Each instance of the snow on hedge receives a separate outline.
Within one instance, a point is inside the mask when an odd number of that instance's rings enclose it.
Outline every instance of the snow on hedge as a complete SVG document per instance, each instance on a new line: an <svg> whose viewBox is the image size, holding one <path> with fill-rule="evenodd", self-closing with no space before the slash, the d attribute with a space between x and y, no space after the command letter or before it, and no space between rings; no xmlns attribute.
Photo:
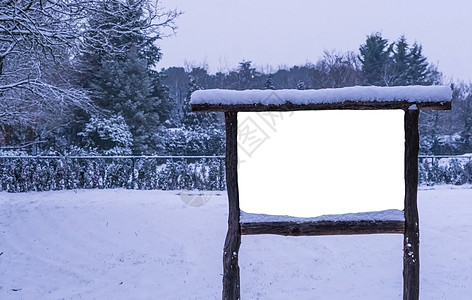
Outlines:
<svg viewBox="0 0 472 300"><path fill-rule="evenodd" d="M393 87L361 86L312 90L294 90L290 89L282 90L245 90L241 91L216 89L202 90L195 91L192 95L191 100L191 104L209 104L216 105L220 104L227 105L250 104L277 105L281 105L287 102L300 105L307 104L338 103L342 103L347 101L362 102L379 101L377 102L396 101L407 101L413 103L435 102L440 103L451 102L452 91L449 86L437 86L405 86Z"/></svg>

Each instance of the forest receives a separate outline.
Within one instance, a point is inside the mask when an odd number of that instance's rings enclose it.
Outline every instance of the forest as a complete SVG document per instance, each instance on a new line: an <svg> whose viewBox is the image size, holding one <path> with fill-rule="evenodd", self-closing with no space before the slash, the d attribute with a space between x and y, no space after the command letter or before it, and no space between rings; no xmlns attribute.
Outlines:
<svg viewBox="0 0 472 300"><path fill-rule="evenodd" d="M45 0L41 1L25 0L14 1L0 0L0 151L5 155L224 155L224 132L221 114L198 114L190 112L189 99L193 91L200 89L311 89L336 88L360 85L394 86L407 85L450 85L453 90L453 111L439 111L423 112L420 119L421 141L420 154L449 155L472 153L472 84L463 82L446 82L440 70L424 56L421 44L409 42L404 35L391 42L378 33L367 33L365 42L349 52L326 51L317 61L298 66L285 66L265 71L249 60L243 60L231 70L209 73L205 64L180 67L160 68L159 63L165 50L158 46L159 40L174 34L181 11L164 9L158 0Z"/></svg>

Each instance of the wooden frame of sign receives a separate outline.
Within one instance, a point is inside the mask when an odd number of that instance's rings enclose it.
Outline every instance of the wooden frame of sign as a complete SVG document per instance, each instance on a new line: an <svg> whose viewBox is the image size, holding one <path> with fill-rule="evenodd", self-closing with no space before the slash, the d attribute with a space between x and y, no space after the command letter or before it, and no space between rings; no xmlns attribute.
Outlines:
<svg viewBox="0 0 472 300"><path fill-rule="evenodd" d="M244 91L222 90L206 90L193 92L191 104L194 112L222 111L225 115L226 141L226 181L229 206L228 229L224 246L223 263L223 287L222 300L240 300L240 273L238 258L242 235L263 234L275 234L289 236L341 235L364 234L395 233L404 234L403 276L403 300L417 300L419 296L419 223L417 200L419 139L418 122L420 110L447 110L451 108L451 91L449 87L441 86L418 87L358 87L335 89L301 91L295 90L250 90ZM240 222L240 214L238 180L238 141L237 112L316 110L376 110L393 109L404 110L405 151L404 156L404 220L384 220L324 221L288 221Z"/></svg>

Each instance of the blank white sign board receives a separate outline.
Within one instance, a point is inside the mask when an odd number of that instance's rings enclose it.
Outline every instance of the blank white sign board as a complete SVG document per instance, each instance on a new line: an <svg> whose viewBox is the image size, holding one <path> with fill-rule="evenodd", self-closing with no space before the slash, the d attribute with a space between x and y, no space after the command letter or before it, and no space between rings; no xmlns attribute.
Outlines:
<svg viewBox="0 0 472 300"><path fill-rule="evenodd" d="M336 214L393 209L403 209L404 193L404 133L403 122L404 112L400 110L352 111L336 111L259 112L238 112L238 177L241 208L244 212L311 217L327 214Z"/></svg>

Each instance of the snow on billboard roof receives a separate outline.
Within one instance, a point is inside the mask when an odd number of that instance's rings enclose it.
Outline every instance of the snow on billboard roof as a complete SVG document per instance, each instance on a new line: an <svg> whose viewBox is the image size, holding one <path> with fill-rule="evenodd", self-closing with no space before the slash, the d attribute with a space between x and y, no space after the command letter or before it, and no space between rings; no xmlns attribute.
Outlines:
<svg viewBox="0 0 472 300"><path fill-rule="evenodd" d="M416 104L418 108L441 109L450 109L452 94L450 86L400 86L394 87L360 86L340 88L333 88L314 90L244 90L240 91L234 90L212 89L195 91L190 98L193 111L241 111L286 110L349 109L406 109Z"/></svg>

